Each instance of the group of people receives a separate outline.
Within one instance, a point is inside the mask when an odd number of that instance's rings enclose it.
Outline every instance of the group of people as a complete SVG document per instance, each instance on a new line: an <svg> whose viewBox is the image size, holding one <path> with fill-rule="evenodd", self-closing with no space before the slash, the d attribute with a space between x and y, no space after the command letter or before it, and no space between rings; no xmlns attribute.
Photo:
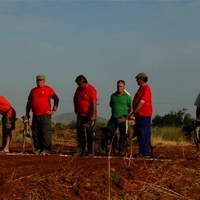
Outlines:
<svg viewBox="0 0 200 200"><path fill-rule="evenodd" d="M135 122L134 132L136 133L139 144L139 152L137 157L142 157L149 156L150 129L151 124L152 108L152 94L150 86L147 84L148 78L146 73L142 72L135 77L139 88L135 95L132 101L132 98L125 88L125 81L121 80L117 81L117 90L110 96L110 100L109 105L111 109L111 116L108 122L107 127L113 135L118 128L120 134L118 152L121 156L124 153L126 145L126 123L119 120L123 115L129 118L135 117L136 124ZM95 124L96 117L97 113L97 91L94 86L91 85L83 75L79 75L75 81L78 86L75 93L74 98L74 109L77 116L77 131L78 149L76 154L81 156L85 154L86 145L88 145L88 155L91 156L94 154L94 142L93 131L92 129ZM106 141L102 141L102 148L104 148L106 144Z"/></svg>
<svg viewBox="0 0 200 200"><path fill-rule="evenodd" d="M56 112L59 103L59 99L54 90L49 86L45 85L46 77L43 75L37 75L36 78L36 86L31 90L29 94L28 99L26 106L26 115L29 119L31 110L33 114L32 121L32 132L35 151L35 154L42 154L40 155L50 154L51 150L52 137L51 128L51 116ZM12 136L12 132L15 128L16 114L15 109L11 105L6 98L0 95L0 114L3 115L2 120L2 148L0 153L9 153L9 149ZM51 98L54 102L51 108Z"/></svg>
<svg viewBox="0 0 200 200"><path fill-rule="evenodd" d="M149 156L150 130L151 124L151 119L153 110L152 105L152 92L150 87L148 84L148 77L146 73L140 72L135 78L139 88L132 99L131 95L125 90L125 81L121 80L117 81L117 89L110 97L109 105L111 109L111 116L108 122L107 127L112 134L118 129L120 134L118 152L121 156L124 153L126 145L126 124L119 120L123 115L129 118L135 118L134 133L137 137L139 147L139 151L136 157L144 157ZM26 106L26 116L30 118L30 111L32 111L32 127L33 139L35 150L35 154L40 155L51 154L52 137L51 128L51 116L56 112L59 103L59 99L56 93L52 87L46 85L46 78L43 74L36 76L36 86L29 92L28 99ZM84 156L86 152L86 144L89 156L94 155L94 135L93 128L96 122L97 112L97 104L98 96L96 88L90 84L85 76L79 75L75 80L77 87L73 97L74 111L77 116L77 150L76 155ZM12 138L12 132L15 128L16 112L9 102L4 96L0 95L0 113L2 116L2 147L0 153L5 153L9 152L10 143ZM200 123L200 92L194 104L196 107L196 121ZM102 141L102 149L106 143ZM51 105L51 100L53 100L53 105Z"/></svg>

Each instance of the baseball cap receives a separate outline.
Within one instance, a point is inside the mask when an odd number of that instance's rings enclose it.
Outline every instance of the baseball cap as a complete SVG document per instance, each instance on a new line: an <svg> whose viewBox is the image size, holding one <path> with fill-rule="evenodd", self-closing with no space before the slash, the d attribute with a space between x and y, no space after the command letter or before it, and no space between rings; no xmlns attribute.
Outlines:
<svg viewBox="0 0 200 200"><path fill-rule="evenodd" d="M143 78L148 77L146 73L142 72L140 73L135 77L136 79L141 78Z"/></svg>
<svg viewBox="0 0 200 200"><path fill-rule="evenodd" d="M38 79L43 80L47 79L46 78L46 76L44 75L37 75L36 77L37 81Z"/></svg>

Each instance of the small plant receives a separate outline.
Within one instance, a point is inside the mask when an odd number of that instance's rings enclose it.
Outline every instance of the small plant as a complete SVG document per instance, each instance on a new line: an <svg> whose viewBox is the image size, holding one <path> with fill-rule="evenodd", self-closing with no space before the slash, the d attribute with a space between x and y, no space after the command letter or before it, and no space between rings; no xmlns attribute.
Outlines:
<svg viewBox="0 0 200 200"><path fill-rule="evenodd" d="M110 173L110 179L114 185L118 185L119 183L120 178L118 174L114 173Z"/></svg>
<svg viewBox="0 0 200 200"><path fill-rule="evenodd" d="M52 127L54 130L66 130L67 128L67 126L63 124L58 122L58 123L53 124Z"/></svg>

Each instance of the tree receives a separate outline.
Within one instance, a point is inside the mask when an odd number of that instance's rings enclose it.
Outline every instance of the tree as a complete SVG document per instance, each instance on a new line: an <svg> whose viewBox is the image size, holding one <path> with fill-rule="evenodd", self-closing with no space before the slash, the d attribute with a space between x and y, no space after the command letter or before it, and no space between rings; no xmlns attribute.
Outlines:
<svg viewBox="0 0 200 200"><path fill-rule="evenodd" d="M154 127L155 126L160 126L158 127L166 126L181 127L179 126L187 125L191 124L193 120L190 114L186 113L187 109L183 108L183 109L178 111L178 112L172 110L169 114L167 114L162 117L158 115L156 115L152 121Z"/></svg>

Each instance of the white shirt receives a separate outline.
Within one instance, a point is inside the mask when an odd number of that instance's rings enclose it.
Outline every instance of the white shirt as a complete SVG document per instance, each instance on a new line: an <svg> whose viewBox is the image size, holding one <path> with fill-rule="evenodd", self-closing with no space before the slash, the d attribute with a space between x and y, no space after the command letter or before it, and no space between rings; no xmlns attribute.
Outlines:
<svg viewBox="0 0 200 200"><path fill-rule="evenodd" d="M128 91L124 89L124 92L128 94L130 97L130 93Z"/></svg>

